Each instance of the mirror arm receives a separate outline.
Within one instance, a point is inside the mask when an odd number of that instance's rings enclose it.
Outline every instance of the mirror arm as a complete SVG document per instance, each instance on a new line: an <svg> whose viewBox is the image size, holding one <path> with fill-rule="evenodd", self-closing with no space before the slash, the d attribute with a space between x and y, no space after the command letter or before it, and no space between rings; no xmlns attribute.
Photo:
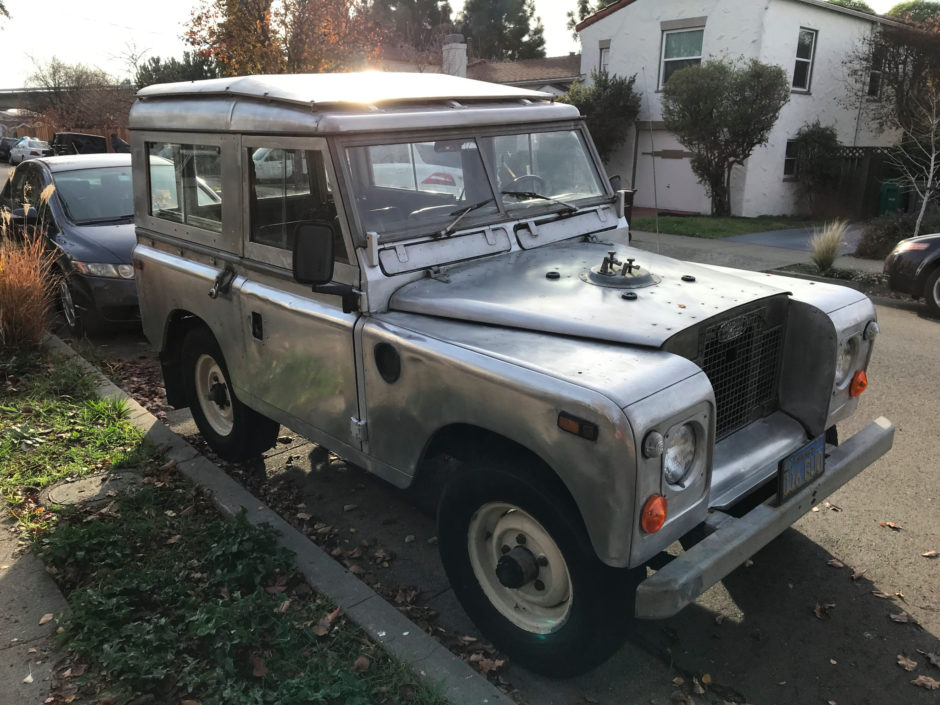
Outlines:
<svg viewBox="0 0 940 705"><path fill-rule="evenodd" d="M342 297L342 305L344 313L359 312L359 297L363 292L348 284L333 282L328 283L313 285L312 292L330 295L337 295Z"/></svg>

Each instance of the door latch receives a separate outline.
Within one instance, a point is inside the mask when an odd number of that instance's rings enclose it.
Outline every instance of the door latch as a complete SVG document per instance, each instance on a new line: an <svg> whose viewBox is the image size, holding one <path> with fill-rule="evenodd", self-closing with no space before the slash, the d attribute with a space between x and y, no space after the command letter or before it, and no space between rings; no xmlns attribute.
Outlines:
<svg viewBox="0 0 940 705"><path fill-rule="evenodd" d="M236 275L235 269L227 267L216 276L213 286L208 293L209 297L213 299L217 298L220 293L224 294L228 292Z"/></svg>

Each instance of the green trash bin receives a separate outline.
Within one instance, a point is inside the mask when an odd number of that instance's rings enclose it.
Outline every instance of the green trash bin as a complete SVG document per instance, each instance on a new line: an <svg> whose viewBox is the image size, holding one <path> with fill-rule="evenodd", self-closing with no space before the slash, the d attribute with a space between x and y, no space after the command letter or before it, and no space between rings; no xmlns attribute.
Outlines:
<svg viewBox="0 0 940 705"><path fill-rule="evenodd" d="M901 211L903 208L903 200L900 185L893 182L883 182L881 185L881 193L879 215Z"/></svg>

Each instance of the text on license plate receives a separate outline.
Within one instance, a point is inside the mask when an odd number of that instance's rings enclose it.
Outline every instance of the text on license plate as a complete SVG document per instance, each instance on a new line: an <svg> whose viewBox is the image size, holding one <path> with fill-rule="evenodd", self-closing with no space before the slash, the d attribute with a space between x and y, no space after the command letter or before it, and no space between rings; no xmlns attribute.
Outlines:
<svg viewBox="0 0 940 705"><path fill-rule="evenodd" d="M779 463L778 476L778 502L783 502L803 487L819 477L824 471L825 443L825 437L821 435L790 455Z"/></svg>

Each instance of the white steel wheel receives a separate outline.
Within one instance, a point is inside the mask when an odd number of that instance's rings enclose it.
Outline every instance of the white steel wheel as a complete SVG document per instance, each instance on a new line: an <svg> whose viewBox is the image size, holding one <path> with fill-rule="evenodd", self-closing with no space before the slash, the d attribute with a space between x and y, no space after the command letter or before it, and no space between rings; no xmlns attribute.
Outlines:
<svg viewBox="0 0 940 705"><path fill-rule="evenodd" d="M78 330L78 317L70 287L65 276L59 276L58 290L60 307L67 326L72 331Z"/></svg>
<svg viewBox="0 0 940 705"><path fill-rule="evenodd" d="M206 421L218 435L224 437L229 435L234 427L234 409L226 378L218 362L211 356L207 354L201 354L197 359L194 372L195 376L195 388L197 399Z"/></svg>
<svg viewBox="0 0 940 705"><path fill-rule="evenodd" d="M567 620L571 609L573 590L568 567L559 547L540 523L519 507L503 502L492 502L484 505L473 515L468 528L468 553L473 572L489 601L504 617L517 627L533 634L549 634L561 628Z"/></svg>

